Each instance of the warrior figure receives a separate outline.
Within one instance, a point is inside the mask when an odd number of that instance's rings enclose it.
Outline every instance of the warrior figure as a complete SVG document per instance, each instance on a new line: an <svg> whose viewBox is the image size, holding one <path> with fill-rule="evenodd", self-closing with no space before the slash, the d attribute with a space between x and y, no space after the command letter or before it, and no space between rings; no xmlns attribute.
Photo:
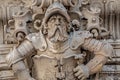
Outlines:
<svg viewBox="0 0 120 80"><path fill-rule="evenodd" d="M8 64L12 68L18 79L19 80L83 80L87 79L90 75L94 74L100 71L102 67L111 56L112 54L112 46L108 43L93 39L93 35L88 31L79 30L75 31L76 30L70 31L70 25L71 20L66 8L60 3L54 3L50 5L46 11L45 15L42 22L41 27L38 33L32 33L26 36L26 38L20 45L16 47L8 54L6 59ZM31 75L25 65L24 60L26 58L31 55L32 55L34 50L37 52L31 59L33 60L33 69L32 71L33 75ZM83 49L86 50L91 51L89 52L94 53L94 57L89 62L85 64L84 62L86 53L85 55L82 51Z"/></svg>

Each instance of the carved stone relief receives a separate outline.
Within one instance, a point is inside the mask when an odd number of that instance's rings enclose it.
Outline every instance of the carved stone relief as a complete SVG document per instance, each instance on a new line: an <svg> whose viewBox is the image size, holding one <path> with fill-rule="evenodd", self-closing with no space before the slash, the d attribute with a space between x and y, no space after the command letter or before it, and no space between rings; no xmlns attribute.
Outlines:
<svg viewBox="0 0 120 80"><path fill-rule="evenodd" d="M100 1L92 0L5 0L0 2L0 42L0 80L119 80L120 78L120 53L119 55L120 49L120 27L119 29L120 23L120 16L119 11L120 13L119 7L120 1L116 0L98 0Z"/></svg>

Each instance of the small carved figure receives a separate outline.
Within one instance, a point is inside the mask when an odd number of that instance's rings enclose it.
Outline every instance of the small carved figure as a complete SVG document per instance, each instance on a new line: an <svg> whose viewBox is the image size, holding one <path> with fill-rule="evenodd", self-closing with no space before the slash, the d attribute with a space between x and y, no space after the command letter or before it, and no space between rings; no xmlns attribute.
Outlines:
<svg viewBox="0 0 120 80"><path fill-rule="evenodd" d="M111 58L112 53L112 49L111 45L105 42L102 42L98 40L94 39L93 40L93 35L88 31L83 31L79 30L75 31L74 29L70 33L70 25L69 27L70 21L70 17L66 9L61 3L55 2L49 6L45 14L43 21L42 21L40 30L38 33L34 33L27 35L25 40L18 46L13 49L7 56L7 58L6 58L8 63L12 68L18 78L18 80L63 80L84 80L88 78L91 75L100 71L102 67L106 62L109 59L107 58ZM29 72L25 65L23 60L30 55L34 54L31 52L34 50L38 51L37 52L31 59L33 59L34 64L33 68L33 72L34 76L29 74ZM88 54L83 53L82 50L84 49L90 51L95 55L87 64L84 63L85 57Z"/></svg>

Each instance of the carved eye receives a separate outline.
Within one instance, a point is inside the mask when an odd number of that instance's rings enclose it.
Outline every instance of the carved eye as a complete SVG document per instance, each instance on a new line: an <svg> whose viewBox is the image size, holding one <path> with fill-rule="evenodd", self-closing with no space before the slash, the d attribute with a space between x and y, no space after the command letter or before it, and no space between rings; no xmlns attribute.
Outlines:
<svg viewBox="0 0 120 80"><path fill-rule="evenodd" d="M52 19L51 17L49 21L53 23L54 21L55 23L56 18L53 17Z"/></svg>
<svg viewBox="0 0 120 80"><path fill-rule="evenodd" d="M59 22L61 22L63 20L60 18L58 18Z"/></svg>
<svg viewBox="0 0 120 80"><path fill-rule="evenodd" d="M51 22L55 22L55 18L54 17L51 21Z"/></svg>
<svg viewBox="0 0 120 80"><path fill-rule="evenodd" d="M66 22L66 19L64 18L60 18L59 21L62 22Z"/></svg>

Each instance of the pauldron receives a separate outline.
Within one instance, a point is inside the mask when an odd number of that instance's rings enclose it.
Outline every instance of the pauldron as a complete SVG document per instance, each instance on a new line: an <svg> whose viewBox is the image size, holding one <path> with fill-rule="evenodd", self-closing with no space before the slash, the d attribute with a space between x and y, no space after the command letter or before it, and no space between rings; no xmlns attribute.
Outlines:
<svg viewBox="0 0 120 80"><path fill-rule="evenodd" d="M88 50L92 52L96 55L102 55L106 57L111 58L112 57L113 49L111 45L107 42L103 41L100 41L90 38L86 39L85 40L85 41L83 45L81 46L86 50Z"/></svg>
<svg viewBox="0 0 120 80"><path fill-rule="evenodd" d="M80 47L86 50L88 50L94 53L95 54L97 54L105 56L111 58L111 56L113 52L113 48L112 47L108 42L96 40L97 39L93 39L93 35L88 31L75 31L72 36L71 38L72 38L70 42L70 48L73 50L75 50Z"/></svg>
<svg viewBox="0 0 120 80"><path fill-rule="evenodd" d="M16 48L15 46L14 49L11 51L10 52L6 57L6 60L8 64L10 67L14 64L25 58L25 57L30 55L32 50L34 49L34 48L30 41L26 40L21 44L21 45Z"/></svg>
<svg viewBox="0 0 120 80"><path fill-rule="evenodd" d="M73 50L75 50L81 46L83 46L81 45L85 43L85 39L93 37L93 35L88 31L76 31L72 34L74 35L70 38L72 38L70 42L70 48Z"/></svg>
<svg viewBox="0 0 120 80"><path fill-rule="evenodd" d="M33 42L32 43L36 50L37 49L41 51L45 51L47 48L47 44L45 39L44 36L41 31L38 33L34 33L30 34L26 37L29 41Z"/></svg>

